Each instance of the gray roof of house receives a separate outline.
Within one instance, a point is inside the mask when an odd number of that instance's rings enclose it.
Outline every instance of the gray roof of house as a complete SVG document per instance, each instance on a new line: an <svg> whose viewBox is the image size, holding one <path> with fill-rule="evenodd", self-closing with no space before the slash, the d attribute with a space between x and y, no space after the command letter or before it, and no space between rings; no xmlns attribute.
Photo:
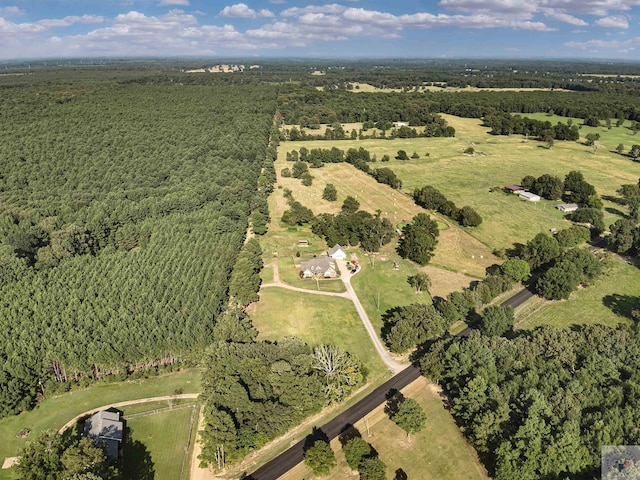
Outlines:
<svg viewBox="0 0 640 480"><path fill-rule="evenodd" d="M579 208L579 205L575 203L570 203L568 204L561 204L556 207L559 209L574 209L574 210Z"/></svg>
<svg viewBox="0 0 640 480"><path fill-rule="evenodd" d="M86 420L85 419L84 431L84 435L95 440L113 440L121 443L123 436L123 423L120 419L120 414L114 412L102 411L95 414Z"/></svg>
<svg viewBox="0 0 640 480"><path fill-rule="evenodd" d="M308 270L315 274L324 273L331 269L335 269L335 264L333 260L327 256L320 256L305 262L302 262L300 267L302 271Z"/></svg>
<svg viewBox="0 0 640 480"><path fill-rule="evenodd" d="M328 255L331 256L335 254L338 250L342 250L344 253L344 248L338 244L335 245L335 246L331 248L328 252Z"/></svg>

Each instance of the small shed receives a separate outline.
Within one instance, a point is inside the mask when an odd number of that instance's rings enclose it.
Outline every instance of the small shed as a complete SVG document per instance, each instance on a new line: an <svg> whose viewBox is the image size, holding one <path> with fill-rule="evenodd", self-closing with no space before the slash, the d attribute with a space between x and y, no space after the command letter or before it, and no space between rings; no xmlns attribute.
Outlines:
<svg viewBox="0 0 640 480"><path fill-rule="evenodd" d="M309 245L309 241L304 239L300 239L302 240L298 240L298 242L297 246L300 247L308 247Z"/></svg>
<svg viewBox="0 0 640 480"><path fill-rule="evenodd" d="M518 195L525 192L525 190L522 186L516 185L508 185L504 187L506 191L507 191L514 194L518 194Z"/></svg>
<svg viewBox="0 0 640 480"><path fill-rule="evenodd" d="M528 201L535 202L540 201L541 197L533 193L529 192L523 192L519 194L519 197Z"/></svg>
<svg viewBox="0 0 640 480"><path fill-rule="evenodd" d="M346 252L344 248L338 244L335 245L335 246L331 248L328 252L328 256L333 259L339 259L343 260L347 258Z"/></svg>
<svg viewBox="0 0 640 480"><path fill-rule="evenodd" d="M571 203L569 204L561 204L556 207L556 208L562 212L573 212L579 209L579 205L575 203Z"/></svg>

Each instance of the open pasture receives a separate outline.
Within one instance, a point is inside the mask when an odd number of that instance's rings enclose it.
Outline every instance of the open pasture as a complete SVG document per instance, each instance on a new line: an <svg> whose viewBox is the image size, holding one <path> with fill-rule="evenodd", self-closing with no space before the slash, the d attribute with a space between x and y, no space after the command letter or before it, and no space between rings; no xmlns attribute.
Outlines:
<svg viewBox="0 0 640 480"><path fill-rule="evenodd" d="M553 325L559 327L567 327L573 324L602 324L614 327L620 324L630 324L630 309L635 308L640 308L637 299L640 294L640 275L637 267L628 264L618 256L612 255L612 269L606 274L596 279L593 285L578 290L572 293L568 300L549 302L538 297L534 297L516 309L516 326L520 329L531 329L541 325Z"/></svg>
<svg viewBox="0 0 640 480"><path fill-rule="evenodd" d="M346 163L326 164L321 168L309 169L314 178L312 186L304 187L299 179L282 177L279 172L286 167L291 167L292 163L286 161L286 152L303 146L309 149L337 147L343 149L363 147L381 158L384 153L395 156L402 144L400 140L357 140L355 141L323 141L287 142L280 146L276 167L278 178L278 184L291 190L295 199L313 210L314 214L323 213L338 213L345 197L352 196L360 202L360 208L374 214L379 210L395 225L405 221L410 221L415 214L427 211L415 204L409 195L378 183L370 176ZM455 224L447 221L450 228L440 231L439 243L431 265L483 278L487 266L500 261L491 254L489 248ZM278 222L287 205L280 189L275 190L270 203L272 222ZM334 183L338 192L338 202L329 202L322 199L322 191L327 183ZM394 162L377 162L371 164L372 169L388 166ZM280 236L287 227L282 227L274 235ZM430 139L411 139L412 142ZM296 237L303 238L301 230ZM265 240L269 242L270 232ZM290 241L294 239L287 233ZM309 231L307 236L313 238Z"/></svg>

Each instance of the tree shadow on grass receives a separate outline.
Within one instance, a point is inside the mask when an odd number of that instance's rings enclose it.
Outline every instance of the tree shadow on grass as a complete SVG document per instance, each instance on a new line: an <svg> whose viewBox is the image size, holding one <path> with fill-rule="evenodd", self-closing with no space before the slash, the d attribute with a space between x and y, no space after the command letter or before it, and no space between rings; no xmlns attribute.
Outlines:
<svg viewBox="0 0 640 480"><path fill-rule="evenodd" d="M609 207L605 207L604 210L609 213L612 214L617 215L623 218L628 218L628 215L620 210L615 208Z"/></svg>
<svg viewBox="0 0 640 480"><path fill-rule="evenodd" d="M131 438L131 428L125 427L122 458L122 480L153 480L155 477L155 468L150 453L145 445L141 442Z"/></svg>
<svg viewBox="0 0 640 480"><path fill-rule="evenodd" d="M396 389L392 389L386 394L387 402L384 409L385 413L391 418L397 414L399 407L405 400L404 396L401 392Z"/></svg>
<svg viewBox="0 0 640 480"><path fill-rule="evenodd" d="M603 304L610 309L616 314L630 319L634 319L632 311L640 309L640 297L625 295L614 294L603 297Z"/></svg>

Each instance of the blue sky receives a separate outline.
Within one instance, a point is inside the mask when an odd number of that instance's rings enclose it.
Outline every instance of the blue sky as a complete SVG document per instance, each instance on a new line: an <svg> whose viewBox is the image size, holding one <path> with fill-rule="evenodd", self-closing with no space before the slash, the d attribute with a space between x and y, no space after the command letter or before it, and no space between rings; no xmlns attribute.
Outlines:
<svg viewBox="0 0 640 480"><path fill-rule="evenodd" d="M520 58L584 58L640 60L640 0L344 0L336 2L324 2L320 0L248 0L240 3L213 0L0 0L0 59L95 56L240 56L249 58L282 57L379 57L476 58L497 57Z"/></svg>

